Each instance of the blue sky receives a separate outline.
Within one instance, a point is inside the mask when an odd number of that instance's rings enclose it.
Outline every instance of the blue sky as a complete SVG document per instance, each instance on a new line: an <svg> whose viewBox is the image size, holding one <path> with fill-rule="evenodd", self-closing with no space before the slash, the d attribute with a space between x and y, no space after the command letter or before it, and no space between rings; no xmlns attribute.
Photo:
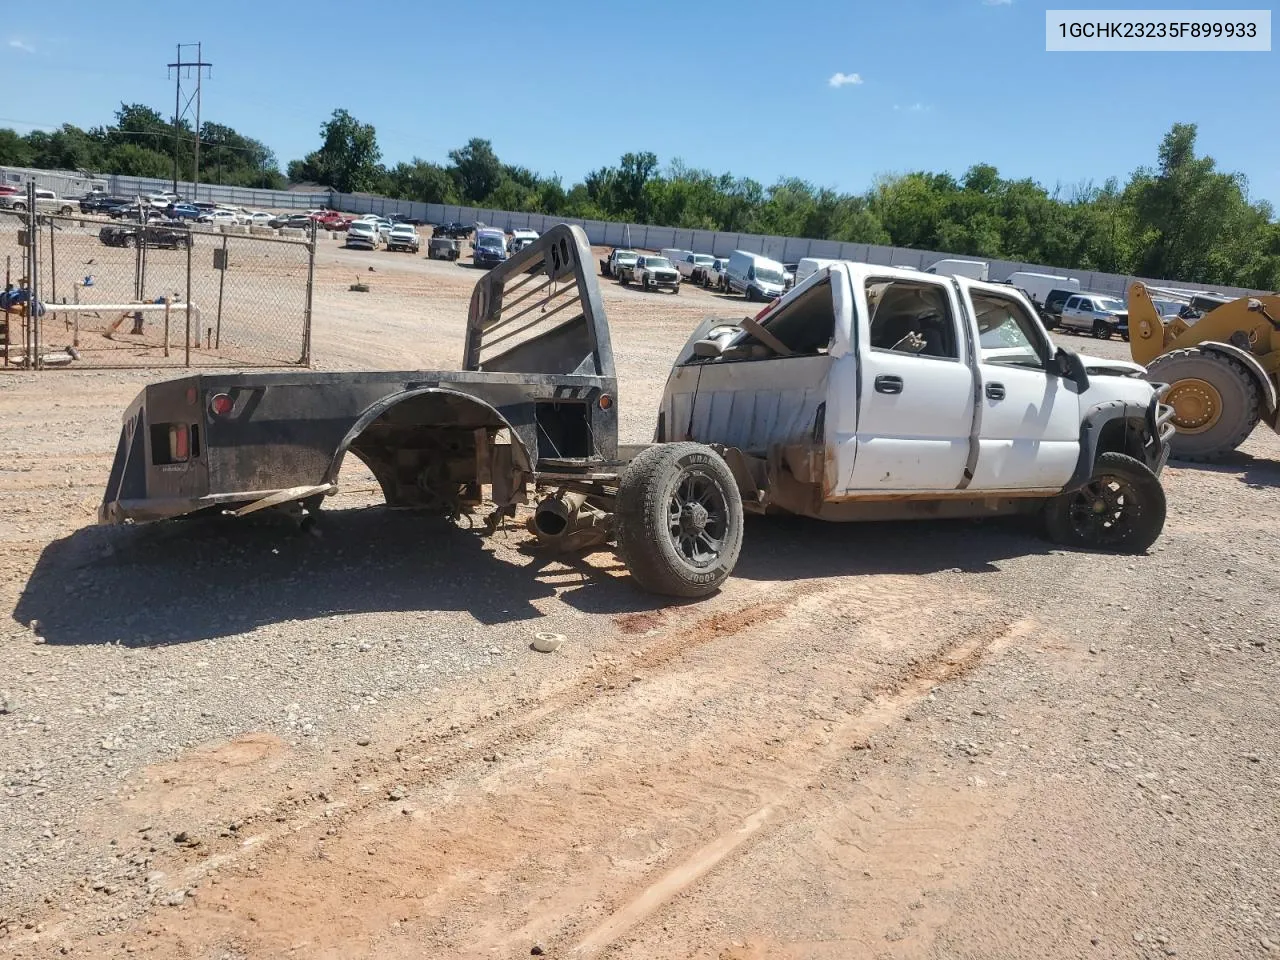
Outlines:
<svg viewBox="0 0 1280 960"><path fill-rule="evenodd" d="M400 5L318 0L302 5L234 0L186 6L127 3L49 2L28 5L0 25L0 126L106 123L120 102L145 102L169 115L174 93L165 68L178 41L201 41L214 73L205 86L203 116L265 141L284 164L318 146L318 126L339 105L376 126L386 162L420 156L438 162L473 135L489 138L501 159L572 181L630 150L654 150L664 164L677 156L693 166L751 176L767 184L787 174L858 192L880 174L920 169L961 173L974 162L993 162L1005 176L1032 177L1051 189L1120 176L1154 160L1159 138L1177 120L1200 124L1199 146L1224 168L1248 175L1252 198L1280 202L1280 53L1046 53L1043 4L1022 0L898 0L790 3L599 3L432 2ZM1199 0L1199 8L1241 6ZM837 73L858 81L831 85Z"/></svg>

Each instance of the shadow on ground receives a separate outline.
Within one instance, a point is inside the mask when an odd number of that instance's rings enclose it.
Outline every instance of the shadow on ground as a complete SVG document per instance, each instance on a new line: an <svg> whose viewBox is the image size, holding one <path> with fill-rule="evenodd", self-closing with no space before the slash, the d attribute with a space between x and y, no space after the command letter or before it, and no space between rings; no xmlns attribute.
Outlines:
<svg viewBox="0 0 1280 960"><path fill-rule="evenodd" d="M926 574L952 570L973 573L999 573L998 560L1050 553L1054 547L1034 534L1035 522L1027 517L1007 517L978 520L955 520L837 523L787 516L748 517L743 553L733 575L750 580L794 580L829 577L884 574Z"/></svg>
<svg viewBox="0 0 1280 960"><path fill-rule="evenodd" d="M608 615L646 611L672 605L673 600L640 593L611 555L596 553L590 560L538 550L522 529L500 530L496 539L518 549L499 552L479 533L436 519L372 508L327 511L316 534L298 532L289 522L267 516L251 521L213 517L135 528L86 528L50 544L43 552L14 610L14 619L25 625L38 620L40 634L51 644L121 643L127 646L163 645L238 634L279 622L372 612L458 611L484 624L512 623L542 617L533 601L559 594L562 603L586 613ZM994 571L996 560L1045 551L1048 547L1008 522L833 524L789 518L750 518L736 576L761 582L880 573L929 573L943 570Z"/></svg>
<svg viewBox="0 0 1280 960"><path fill-rule="evenodd" d="M1172 468L1187 470L1198 470L1229 475L1238 475L1241 481L1251 487L1259 489L1280 486L1280 463L1269 459L1258 458L1237 450L1226 454L1214 463L1196 463L1174 460L1169 463Z"/></svg>

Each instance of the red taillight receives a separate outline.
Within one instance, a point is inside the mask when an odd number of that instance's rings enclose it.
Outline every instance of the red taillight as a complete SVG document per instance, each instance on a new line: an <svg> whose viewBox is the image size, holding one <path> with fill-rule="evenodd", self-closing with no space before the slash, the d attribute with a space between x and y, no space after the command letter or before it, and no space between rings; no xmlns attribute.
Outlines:
<svg viewBox="0 0 1280 960"><path fill-rule="evenodd" d="M213 414L220 417L229 415L235 403L228 394L222 393L214 395L210 400L210 409Z"/></svg>
<svg viewBox="0 0 1280 960"><path fill-rule="evenodd" d="M190 435L188 426L183 424L170 424L168 430L170 463L186 462L189 458L190 451L189 447Z"/></svg>

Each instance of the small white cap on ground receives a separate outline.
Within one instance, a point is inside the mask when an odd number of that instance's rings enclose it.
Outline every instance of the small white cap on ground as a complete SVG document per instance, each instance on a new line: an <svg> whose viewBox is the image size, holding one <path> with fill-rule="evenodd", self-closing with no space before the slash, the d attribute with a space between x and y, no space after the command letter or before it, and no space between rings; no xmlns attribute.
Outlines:
<svg viewBox="0 0 1280 960"><path fill-rule="evenodd" d="M545 632L540 632L535 634L532 645L535 650L546 653L553 652L559 649L565 641L564 635L560 634Z"/></svg>

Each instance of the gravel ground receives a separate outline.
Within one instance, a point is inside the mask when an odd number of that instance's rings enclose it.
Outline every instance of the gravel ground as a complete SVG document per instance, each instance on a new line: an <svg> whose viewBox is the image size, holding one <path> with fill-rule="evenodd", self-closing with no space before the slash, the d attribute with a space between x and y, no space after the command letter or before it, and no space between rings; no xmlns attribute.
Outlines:
<svg viewBox="0 0 1280 960"><path fill-rule="evenodd" d="M105 531L89 526L114 448L120 411L155 371L0 375L0 589L13 617L0 628L0 955L311 956L508 956L584 954L732 957L1261 956L1280 949L1275 743L1278 438L1260 430L1223 466L1167 471L1171 510L1165 536L1146 558L1056 552L1016 522L838 526L778 521L752 522L738 575L717 598L690 606L665 606L633 590L611 554L548 559L514 528L488 541L449 524L383 515L354 467L317 537L271 522ZM455 265L333 248L318 263L315 355L321 368L456 366L473 272ZM700 291L649 295L603 283L619 366L624 440L646 440L671 357L699 318L743 309ZM550 629L570 639L556 655L530 651L532 633ZM1093 354L1125 357L1125 344L1061 338ZM374 264L369 295L347 293L351 274Z"/></svg>

